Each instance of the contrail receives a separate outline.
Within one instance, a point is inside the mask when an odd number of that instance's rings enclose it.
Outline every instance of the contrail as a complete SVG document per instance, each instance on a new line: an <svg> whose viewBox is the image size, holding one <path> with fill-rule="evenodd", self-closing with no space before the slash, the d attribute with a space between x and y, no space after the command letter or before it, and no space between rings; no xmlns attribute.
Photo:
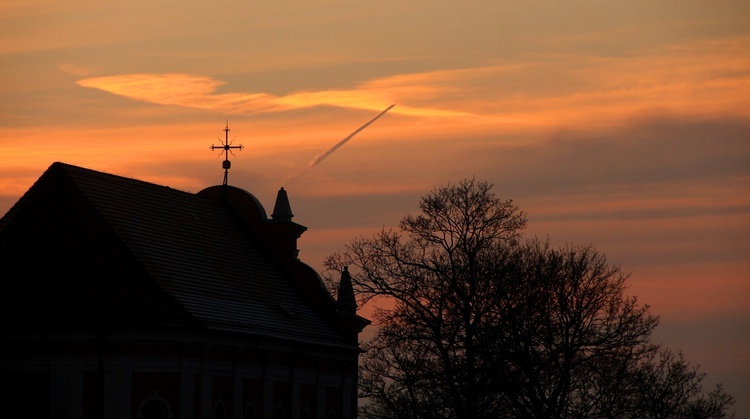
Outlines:
<svg viewBox="0 0 750 419"><path fill-rule="evenodd" d="M392 104L372 119L360 127L345 138L337 143L327 150L316 157L309 163L308 167L298 174L290 178L289 181L293 180L301 176L309 170L314 167L332 153L342 146L360 132L366 128L394 107L397 104Z"/></svg>

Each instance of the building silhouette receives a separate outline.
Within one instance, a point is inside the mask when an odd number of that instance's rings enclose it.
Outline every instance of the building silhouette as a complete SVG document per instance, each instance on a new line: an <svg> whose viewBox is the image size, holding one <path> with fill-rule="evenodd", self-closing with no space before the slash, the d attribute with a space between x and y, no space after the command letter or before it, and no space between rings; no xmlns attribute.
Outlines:
<svg viewBox="0 0 750 419"><path fill-rule="evenodd" d="M270 219L256 197L241 189L225 185L213 186L193 194L154 184L55 162L0 221L1 306L0 392L3 405L28 417L82 418L267 418L316 418L335 419L356 417L358 334L369 322L358 315L347 270L342 275L338 302L331 297L314 270L297 259L297 239L307 228L294 222L286 190L280 190Z"/></svg>

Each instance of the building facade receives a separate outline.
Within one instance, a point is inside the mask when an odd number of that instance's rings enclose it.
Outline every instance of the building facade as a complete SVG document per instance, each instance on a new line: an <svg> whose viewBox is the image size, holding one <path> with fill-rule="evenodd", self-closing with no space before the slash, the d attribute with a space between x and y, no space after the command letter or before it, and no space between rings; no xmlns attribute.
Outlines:
<svg viewBox="0 0 750 419"><path fill-rule="evenodd" d="M281 188L270 219L257 199L242 189L224 185L211 187L196 194L55 162L0 221L0 259L2 263L0 378L2 403L16 405L30 417L79 418L313 418L335 419L356 417L358 334L369 322L357 315L348 272L343 271L338 302L330 296L314 270L299 260L296 241L306 228L294 222L286 191Z"/></svg>

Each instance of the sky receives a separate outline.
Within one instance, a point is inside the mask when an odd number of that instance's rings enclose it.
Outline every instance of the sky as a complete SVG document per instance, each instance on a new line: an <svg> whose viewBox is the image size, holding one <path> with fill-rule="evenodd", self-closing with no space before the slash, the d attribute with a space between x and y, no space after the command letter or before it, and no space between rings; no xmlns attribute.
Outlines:
<svg viewBox="0 0 750 419"><path fill-rule="evenodd" d="M418 212L419 198L437 187L469 177L493 183L496 196L512 199L528 216L527 237L548 237L553 244L591 244L631 275L629 291L662 319L653 339L683 353L707 375L706 384L722 383L735 398L738 417L750 416L750 1L642 0L433 1L289 0L278 2L251 0L65 0L0 0L0 214L4 214L53 162L59 161L194 192L223 181L222 156L208 147L220 144L228 121L232 144L245 146L233 156L228 183L252 192L271 213L277 189L287 189L296 221L310 229L299 239L300 258L320 271L325 255L342 250L350 239L396 225L405 214ZM308 171L309 163L394 103L392 109Z"/></svg>

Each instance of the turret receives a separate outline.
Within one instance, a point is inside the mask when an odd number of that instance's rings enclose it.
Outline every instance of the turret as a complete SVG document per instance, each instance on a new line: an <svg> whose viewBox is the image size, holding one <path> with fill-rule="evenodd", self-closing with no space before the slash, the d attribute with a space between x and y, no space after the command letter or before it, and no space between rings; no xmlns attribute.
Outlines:
<svg viewBox="0 0 750 419"><path fill-rule="evenodd" d="M290 257L296 259L298 255L297 240L307 228L292 221L293 216L287 194L283 187L278 191L271 222L269 226L269 234L268 239L271 245L283 259Z"/></svg>

